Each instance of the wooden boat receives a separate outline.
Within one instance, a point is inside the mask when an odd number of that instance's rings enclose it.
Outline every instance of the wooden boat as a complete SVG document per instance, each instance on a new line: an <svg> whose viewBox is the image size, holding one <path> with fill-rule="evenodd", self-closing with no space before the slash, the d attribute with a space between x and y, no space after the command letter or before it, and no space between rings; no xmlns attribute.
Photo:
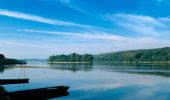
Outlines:
<svg viewBox="0 0 170 100"><path fill-rule="evenodd" d="M25 78L27 79L0 79L0 85L13 84L18 84L29 83L29 79Z"/></svg>
<svg viewBox="0 0 170 100"><path fill-rule="evenodd" d="M70 94L66 91L70 88L67 86L58 86L56 87L41 88L37 89L26 90L11 92L1 93L0 96L2 99L7 99L8 97L8 100L26 100L24 99L33 100L43 100L55 98L63 96L66 96Z"/></svg>

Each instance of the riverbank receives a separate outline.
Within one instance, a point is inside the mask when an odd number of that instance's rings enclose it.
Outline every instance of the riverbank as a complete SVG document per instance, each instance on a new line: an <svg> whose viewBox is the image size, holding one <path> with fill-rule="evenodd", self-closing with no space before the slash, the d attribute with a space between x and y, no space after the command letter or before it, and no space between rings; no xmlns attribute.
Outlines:
<svg viewBox="0 0 170 100"><path fill-rule="evenodd" d="M13 59L8 59L4 58L6 59L0 59L0 65L5 65L18 64L26 64L26 62L24 61Z"/></svg>
<svg viewBox="0 0 170 100"><path fill-rule="evenodd" d="M48 64L91 64L91 62L48 62Z"/></svg>

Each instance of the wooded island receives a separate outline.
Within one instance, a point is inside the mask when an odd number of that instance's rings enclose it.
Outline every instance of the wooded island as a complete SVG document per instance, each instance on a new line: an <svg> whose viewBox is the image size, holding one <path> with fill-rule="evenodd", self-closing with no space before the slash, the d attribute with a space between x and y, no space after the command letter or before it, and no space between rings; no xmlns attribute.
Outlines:
<svg viewBox="0 0 170 100"><path fill-rule="evenodd" d="M94 55L87 54L81 55L74 53L67 55L61 54L63 55L58 55L50 56L48 60L48 63L92 63L94 59L93 56Z"/></svg>

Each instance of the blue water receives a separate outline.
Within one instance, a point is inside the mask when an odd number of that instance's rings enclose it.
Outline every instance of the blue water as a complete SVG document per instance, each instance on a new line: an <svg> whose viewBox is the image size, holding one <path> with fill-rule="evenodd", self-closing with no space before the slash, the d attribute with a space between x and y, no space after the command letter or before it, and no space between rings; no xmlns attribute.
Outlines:
<svg viewBox="0 0 170 100"><path fill-rule="evenodd" d="M71 95L65 97L55 98L53 99L62 100L169 100L170 98L170 66L168 65L103 65L96 64L92 65L69 65L65 64L59 65L49 65L44 62L31 62L26 66L35 66L37 67L19 68L16 66L10 66L4 67L6 68L1 67L0 72L0 79L9 78L30 78L30 84L10 85L5 85L1 86L7 91L13 91L29 89L54 86L61 85L65 85L70 86L69 93Z"/></svg>

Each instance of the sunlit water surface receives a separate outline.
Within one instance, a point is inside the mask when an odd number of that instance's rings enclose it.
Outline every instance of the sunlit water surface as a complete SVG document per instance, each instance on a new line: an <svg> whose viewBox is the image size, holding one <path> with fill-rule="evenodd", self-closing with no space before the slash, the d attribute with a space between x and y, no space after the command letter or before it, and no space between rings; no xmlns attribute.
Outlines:
<svg viewBox="0 0 170 100"><path fill-rule="evenodd" d="M37 66L33 67L22 68L14 66L0 67L0 79L29 78L31 83L27 84L11 85L6 85L0 86L5 88L6 91L13 91L29 89L45 87L49 87L53 86L64 85L70 86L69 93L71 95L65 97L55 98L53 99L62 100L170 100L170 66L168 65L107 65L103 64L85 65L66 65L68 64L49 65L44 62L29 62L27 66Z"/></svg>

